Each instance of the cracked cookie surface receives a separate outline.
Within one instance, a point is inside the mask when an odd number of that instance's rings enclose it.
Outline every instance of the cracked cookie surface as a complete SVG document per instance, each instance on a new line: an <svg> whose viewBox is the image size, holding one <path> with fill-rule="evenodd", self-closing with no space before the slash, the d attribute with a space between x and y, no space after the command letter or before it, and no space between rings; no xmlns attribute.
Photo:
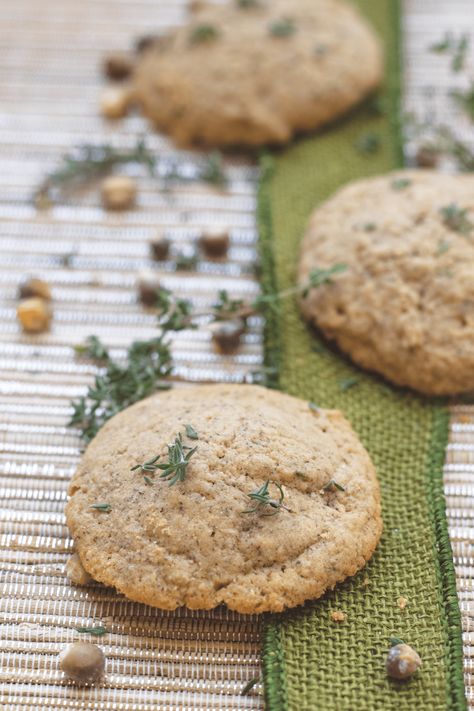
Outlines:
<svg viewBox="0 0 474 711"><path fill-rule="evenodd" d="M194 13L187 25L160 39L145 53L136 70L134 83L136 98L145 113L159 129L168 133L181 145L195 144L217 146L255 146L287 143L296 133L312 131L345 113L378 85L382 76L382 54L380 44L372 29L350 4L336 0L257 0L245 7L239 2L205 6Z"/></svg>
<svg viewBox="0 0 474 711"><path fill-rule="evenodd" d="M204 385L178 388L137 403L109 421L90 444L70 484L67 520L83 565L95 579L113 587L132 599L169 610L181 606L207 610L221 604L243 613L277 612L317 597L343 579L356 573L370 558L380 537L382 526L378 483L371 460L347 421L338 411L311 411L306 401L253 385ZM189 423L196 429L199 439L190 441L183 435L184 444L198 447L188 466L185 480L170 486L156 475L151 486L134 466L159 454L166 460L167 446ZM283 486L286 508L269 517L265 508L252 513L242 513L253 506L247 494L260 488L269 479ZM106 512L89 508L97 502L110 504ZM271 494L277 498L278 490L270 485ZM328 484L333 479L343 490Z"/></svg>
<svg viewBox="0 0 474 711"><path fill-rule="evenodd" d="M301 303L303 313L359 365L381 374L394 383L429 394L452 394L474 391L474 177L467 175L455 176L420 170L398 172L349 184L315 210L302 243L299 268L299 281L304 284L311 269L344 263L348 268L329 284L311 292Z"/></svg>

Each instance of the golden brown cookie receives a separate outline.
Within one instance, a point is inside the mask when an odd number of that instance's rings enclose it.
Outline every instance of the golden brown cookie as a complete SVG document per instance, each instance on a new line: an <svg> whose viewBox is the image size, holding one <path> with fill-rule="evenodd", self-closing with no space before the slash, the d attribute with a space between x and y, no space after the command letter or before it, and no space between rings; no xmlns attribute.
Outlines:
<svg viewBox="0 0 474 711"><path fill-rule="evenodd" d="M350 4L335 0L233 0L229 4L205 6L193 14L188 24L152 45L140 60L135 75L135 94L145 113L160 130L171 134L178 143L229 146L259 146L263 144L285 144L297 133L313 130L335 119L356 104L379 84L382 74L382 60L380 44L371 28Z"/></svg>
<svg viewBox="0 0 474 711"><path fill-rule="evenodd" d="M131 599L170 610L183 605L193 609L209 609L221 604L243 613L278 611L317 597L360 569L371 556L380 537L382 527L378 486L372 462L348 423L338 411L312 411L305 401L252 385L202 385L175 389L135 404L109 421L88 447L70 486L66 518L85 569L97 580L114 587ZM171 486L156 473L131 469L160 455L159 463L167 461L167 443L172 443L181 432L183 445L198 448L190 458L184 479ZM273 508L247 496L269 481L269 496L278 504L282 487L285 508ZM185 425L193 425L199 439L188 438Z"/></svg>
<svg viewBox="0 0 474 711"><path fill-rule="evenodd" d="M347 269L329 284L313 291L301 303L304 314L357 363L363 367L378 372L394 383L429 394L447 394L474 391L474 178L470 176L451 176L429 171L404 171L353 183L343 188L314 212L302 244L298 279L304 283L312 269L345 262Z"/></svg>

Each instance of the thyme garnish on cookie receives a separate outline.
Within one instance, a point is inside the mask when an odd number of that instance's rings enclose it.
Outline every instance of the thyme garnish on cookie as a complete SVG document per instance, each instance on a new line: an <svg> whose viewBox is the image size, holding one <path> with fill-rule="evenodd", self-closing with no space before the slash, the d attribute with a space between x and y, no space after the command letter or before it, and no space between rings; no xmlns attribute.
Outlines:
<svg viewBox="0 0 474 711"><path fill-rule="evenodd" d="M168 446L168 461L162 463L157 465L158 469L163 470L159 477L165 480L172 486L178 482L184 481L186 475L186 471L191 458L195 453L198 446L191 448L183 444L181 432L176 437L174 443Z"/></svg>
<svg viewBox="0 0 474 711"><path fill-rule="evenodd" d="M291 18L282 18L271 23L269 27L270 34L276 37L286 37L290 36L296 32L296 26L294 22Z"/></svg>
<svg viewBox="0 0 474 711"><path fill-rule="evenodd" d="M464 208L460 208L456 203L452 203L439 209L439 211L442 217L444 224L450 229L464 235L469 236L474 229L474 224L467 216L468 210Z"/></svg>
<svg viewBox="0 0 474 711"><path fill-rule="evenodd" d="M155 473L158 469L162 472L158 478L168 480L170 487L179 481L184 481L187 467L191 458L196 451L198 446L192 448L184 444L182 440L182 434L178 433L173 444L168 445L168 460L160 463L161 455L157 455L141 464L137 464L131 468L132 472L139 470L143 473ZM198 435L195 429L190 425L185 425L186 437L194 440L198 440ZM153 485L153 481L149 476L144 476L145 483L149 485Z"/></svg>
<svg viewBox="0 0 474 711"><path fill-rule="evenodd" d="M218 30L214 26L209 23L203 23L198 25L197 25L191 30L190 37L190 43L195 44L205 43L215 39L218 37Z"/></svg>
<svg viewBox="0 0 474 711"><path fill-rule="evenodd" d="M283 504L284 498L284 492L282 486L277 482L273 480L267 480L260 488L246 495L256 504L251 508L241 512L245 514L257 512L264 516L272 516L277 514L282 509L289 511L290 510L287 506ZM278 499L272 498L269 489L271 483L278 489L279 493ZM269 511L268 509L274 509Z"/></svg>
<svg viewBox="0 0 474 711"><path fill-rule="evenodd" d="M111 505L107 503L97 503L89 506L89 508L93 509L98 511L107 513L111 511Z"/></svg>
<svg viewBox="0 0 474 711"><path fill-rule="evenodd" d="M322 487L323 491L329 491L335 489L339 490L340 491L345 492L346 488L333 479L331 479Z"/></svg>

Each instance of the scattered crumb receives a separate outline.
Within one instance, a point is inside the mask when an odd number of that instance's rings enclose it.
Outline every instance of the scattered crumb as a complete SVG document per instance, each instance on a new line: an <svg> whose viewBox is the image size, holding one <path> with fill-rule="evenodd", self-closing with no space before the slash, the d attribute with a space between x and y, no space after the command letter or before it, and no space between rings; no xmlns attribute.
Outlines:
<svg viewBox="0 0 474 711"><path fill-rule="evenodd" d="M369 585L370 581L368 576L366 575L362 583L364 587L367 587Z"/></svg>
<svg viewBox="0 0 474 711"><path fill-rule="evenodd" d="M344 612L340 611L334 611L330 613L331 620L335 622L344 622L346 619L346 615Z"/></svg>
<svg viewBox="0 0 474 711"><path fill-rule="evenodd" d="M73 553L66 563L66 575L72 584L82 586L86 585L93 580L83 567L79 557L77 553Z"/></svg>
<svg viewBox="0 0 474 711"><path fill-rule="evenodd" d="M408 599L402 596L400 597L399 597L397 602L400 609L403 610L405 609L408 603Z"/></svg>

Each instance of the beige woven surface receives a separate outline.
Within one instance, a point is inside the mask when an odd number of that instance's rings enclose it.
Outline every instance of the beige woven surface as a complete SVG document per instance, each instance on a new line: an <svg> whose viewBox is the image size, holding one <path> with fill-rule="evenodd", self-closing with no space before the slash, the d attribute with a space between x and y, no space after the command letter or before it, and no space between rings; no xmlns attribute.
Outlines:
<svg viewBox="0 0 474 711"><path fill-rule="evenodd" d="M165 193L139 169L128 169L140 181L139 209L120 217L102 213L95 189L44 214L37 214L28 200L33 188L65 150L82 142L132 144L145 125L137 115L117 124L106 124L96 113L101 81L97 66L106 50L126 48L135 36L180 23L186 8L180 0L41 0L2 0L0 7L0 241L0 442L1 537L0 702L2 709L189 710L262 708L258 686L249 698L239 695L245 682L258 674L259 621L219 610L215 613L165 613L128 602L104 587L72 588L64 576L64 565L72 546L62 519L67 483L79 457L79 438L65 426L70 413L69 400L82 394L95 369L74 360L72 345L95 332L120 355L130 340L153 335L153 319L135 303L136 270L149 265L147 243L159 227L170 228L176 245L190 245L201 227L226 221L232 228L232 250L228 264L202 263L199 274L176 275L168 263L163 270L163 284L202 305L210 302L218 289L226 287L236 296L254 293L257 287L250 270L255 260L255 169L235 162L229 166L230 186L225 194L196 182ZM474 598L472 552L474 533L474 411L470 407L453 408L452 432L445 473L447 498L465 632L467 683L473 682L474 634L470 616ZM424 49L446 29L472 25L474 8L469 0L406 0L407 103L426 106L426 83L447 83L441 64ZM261 363L261 324L255 321L237 358L224 358L213 355L206 330L178 335L174 345L178 376L189 380L239 379ZM73 627L102 622L112 631L99 642L108 656L107 677L103 686L79 691L63 681L55 658L62 645L79 637ZM45 277L53 287L55 318L51 334L34 338L21 335L15 322L16 286L27 273ZM148 145L160 153L162 170L176 153L162 137L152 136ZM196 156L180 152L184 171L194 171ZM437 111L444 111L439 92L434 94ZM71 255L69 269L62 265L65 255ZM470 698L474 708L474 692L470 686Z"/></svg>

